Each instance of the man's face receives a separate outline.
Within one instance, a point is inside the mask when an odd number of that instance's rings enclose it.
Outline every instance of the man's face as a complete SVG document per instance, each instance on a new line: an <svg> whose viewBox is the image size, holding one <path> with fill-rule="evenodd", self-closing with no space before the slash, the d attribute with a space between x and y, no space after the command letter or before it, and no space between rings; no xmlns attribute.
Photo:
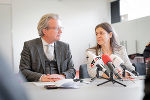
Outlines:
<svg viewBox="0 0 150 100"><path fill-rule="evenodd" d="M60 36L62 32L62 27L60 25L60 21L55 19L50 19L48 22L48 27L45 29L43 29L44 36L47 40L51 42L56 42L54 41L60 40Z"/></svg>

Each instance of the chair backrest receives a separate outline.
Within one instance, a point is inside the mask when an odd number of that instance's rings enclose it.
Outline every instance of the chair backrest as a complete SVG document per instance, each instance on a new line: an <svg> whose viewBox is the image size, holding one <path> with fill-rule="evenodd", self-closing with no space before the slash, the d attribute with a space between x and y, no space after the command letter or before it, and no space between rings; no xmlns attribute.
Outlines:
<svg viewBox="0 0 150 100"><path fill-rule="evenodd" d="M140 75L146 75L146 67L145 63L134 63L135 67L135 69L139 74Z"/></svg>
<svg viewBox="0 0 150 100"><path fill-rule="evenodd" d="M79 78L82 79L86 78L90 78L90 77L87 70L87 64L82 64L81 66L80 64L79 71Z"/></svg>

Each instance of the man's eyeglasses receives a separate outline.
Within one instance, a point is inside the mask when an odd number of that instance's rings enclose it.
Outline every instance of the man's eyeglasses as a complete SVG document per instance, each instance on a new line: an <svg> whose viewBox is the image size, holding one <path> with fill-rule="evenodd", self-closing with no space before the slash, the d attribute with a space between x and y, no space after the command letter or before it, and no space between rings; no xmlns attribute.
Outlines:
<svg viewBox="0 0 150 100"><path fill-rule="evenodd" d="M62 27L46 27L47 31L48 29L52 29L56 31L65 29Z"/></svg>

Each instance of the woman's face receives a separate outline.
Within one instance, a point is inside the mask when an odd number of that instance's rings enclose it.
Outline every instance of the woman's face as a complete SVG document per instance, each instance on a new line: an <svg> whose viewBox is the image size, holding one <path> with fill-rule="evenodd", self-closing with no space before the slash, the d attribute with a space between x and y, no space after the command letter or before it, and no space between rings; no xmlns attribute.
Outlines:
<svg viewBox="0 0 150 100"><path fill-rule="evenodd" d="M112 36L112 32L109 33L102 28L100 27L96 29L96 39L98 44L102 46L103 45L107 45L107 43L110 43L110 39Z"/></svg>

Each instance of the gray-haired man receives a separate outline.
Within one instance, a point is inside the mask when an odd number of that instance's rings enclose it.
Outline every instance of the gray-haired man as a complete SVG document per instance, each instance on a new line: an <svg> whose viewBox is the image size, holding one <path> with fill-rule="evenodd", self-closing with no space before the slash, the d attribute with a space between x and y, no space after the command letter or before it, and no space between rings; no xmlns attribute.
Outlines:
<svg viewBox="0 0 150 100"><path fill-rule="evenodd" d="M72 60L72 56L70 50L69 45L63 42L60 41L59 42L62 31L62 27L60 25L60 20L58 15L54 14L47 14L43 16L42 17L39 22L37 27L40 38L37 38L26 42L25 41L23 50L21 54L20 67L19 65L20 70L25 77L28 81L47 81L54 82L61 79L68 78L74 78L75 76L75 71L74 66Z"/></svg>

